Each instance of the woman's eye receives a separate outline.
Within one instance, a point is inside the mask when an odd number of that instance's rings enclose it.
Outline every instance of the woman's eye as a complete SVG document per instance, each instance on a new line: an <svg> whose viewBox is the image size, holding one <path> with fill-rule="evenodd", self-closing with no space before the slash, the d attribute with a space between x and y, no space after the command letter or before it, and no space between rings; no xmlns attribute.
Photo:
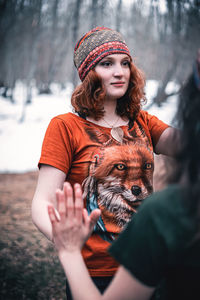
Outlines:
<svg viewBox="0 0 200 300"><path fill-rule="evenodd" d="M107 67L111 66L111 62L107 61L103 61L105 62L101 62L100 65L103 66Z"/></svg>
<svg viewBox="0 0 200 300"><path fill-rule="evenodd" d="M130 66L130 62L127 60L128 61L123 61L122 65L124 66L128 66L129 67Z"/></svg>

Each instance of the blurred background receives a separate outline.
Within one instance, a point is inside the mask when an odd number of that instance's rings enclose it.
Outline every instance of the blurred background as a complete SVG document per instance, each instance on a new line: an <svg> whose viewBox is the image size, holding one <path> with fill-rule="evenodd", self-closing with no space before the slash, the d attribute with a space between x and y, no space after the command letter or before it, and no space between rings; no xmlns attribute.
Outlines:
<svg viewBox="0 0 200 300"><path fill-rule="evenodd" d="M38 174L37 165L46 128L51 118L58 114L71 111L70 96L75 86L80 83L73 62L73 50L78 39L86 32L95 26L105 26L120 31L124 36L136 64L146 75L146 92L148 101L144 108L164 121L171 124L176 110L178 92L187 78L196 66L197 55L200 48L200 0L19 0L0 0L0 212L0 237L0 299L65 299L64 282L64 275L52 246L35 228L32 224L30 213L30 208Z"/></svg>
<svg viewBox="0 0 200 300"><path fill-rule="evenodd" d="M84 33L96 26L106 26L119 31L123 34L136 64L140 68L145 72L147 81L146 90L148 102L145 108L170 124L173 115L172 110L176 110L176 97L179 90L194 66L200 44L200 0L0 0L0 145L0 172L19 172L36 169L45 130L51 118L57 114L71 110L70 103L70 98L73 88L80 83L73 62L73 52L75 44Z"/></svg>
<svg viewBox="0 0 200 300"><path fill-rule="evenodd" d="M0 78L1 94L14 102L13 92L17 82L22 81L27 87L27 102L31 102L32 87L36 87L39 93L51 93L51 83L57 83L63 89L68 81L77 84L77 74L73 65L73 51L75 44L82 34L97 26L107 26L122 32L136 62L145 72L147 79L159 80L161 85L165 88L169 80L174 80L180 84L187 77L192 62L196 54L200 39L199 0L106 0L0 0ZM159 101L163 100L162 96Z"/></svg>

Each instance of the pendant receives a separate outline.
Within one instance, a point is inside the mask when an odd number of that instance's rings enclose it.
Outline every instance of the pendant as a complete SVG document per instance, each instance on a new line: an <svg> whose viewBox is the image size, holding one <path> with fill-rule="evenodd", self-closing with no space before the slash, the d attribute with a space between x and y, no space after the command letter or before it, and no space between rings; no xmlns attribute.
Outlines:
<svg viewBox="0 0 200 300"><path fill-rule="evenodd" d="M124 142L123 141L124 132L123 131L120 127L113 127L111 130L111 135L114 139L120 143Z"/></svg>

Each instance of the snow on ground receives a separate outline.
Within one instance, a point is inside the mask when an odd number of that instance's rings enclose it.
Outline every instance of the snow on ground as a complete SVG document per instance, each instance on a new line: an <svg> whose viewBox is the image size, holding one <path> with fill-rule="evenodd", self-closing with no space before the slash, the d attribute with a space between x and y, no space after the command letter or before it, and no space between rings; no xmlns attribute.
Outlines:
<svg viewBox="0 0 200 300"><path fill-rule="evenodd" d="M20 121L23 111L23 102L25 98L26 90L22 83L18 83L15 92L14 96L16 100L16 104L12 104L7 100L1 97L0 98L0 173L10 172L15 173L37 170L37 165L40 155L43 138L47 127L52 117L72 110L70 103L70 98L73 86L68 84L66 90L60 90L55 84L53 88L53 95L38 95L35 90L32 104L26 106L25 117L24 123ZM173 96L168 99L168 102L161 107L152 106L148 111L150 113L155 115L160 119L169 124L171 124L176 108L177 97ZM146 91L149 104L157 89L157 82L153 81L147 81ZM167 87L170 93L175 87L172 82L171 85Z"/></svg>

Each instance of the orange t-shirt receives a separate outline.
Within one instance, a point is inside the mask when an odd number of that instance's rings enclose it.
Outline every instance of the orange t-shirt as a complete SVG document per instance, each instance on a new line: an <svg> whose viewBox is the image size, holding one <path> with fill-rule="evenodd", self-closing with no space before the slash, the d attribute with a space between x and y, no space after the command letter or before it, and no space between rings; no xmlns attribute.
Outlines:
<svg viewBox="0 0 200 300"><path fill-rule="evenodd" d="M95 208L100 208L102 212L92 235L86 243L82 251L86 264L91 276L113 276L118 266L117 262L107 253L107 249L127 222L131 219L141 201L145 198L152 192L153 166L153 150L161 134L168 126L157 118L144 111L141 111L136 121L128 126L121 126L123 133L123 139L121 143L114 139L111 133L111 128L102 127L88 121L72 113L63 114L52 119L48 127L44 138L39 166L42 164L47 164L59 169L66 173L66 180L73 184L77 182L83 185L84 197L84 203L89 213Z"/></svg>

